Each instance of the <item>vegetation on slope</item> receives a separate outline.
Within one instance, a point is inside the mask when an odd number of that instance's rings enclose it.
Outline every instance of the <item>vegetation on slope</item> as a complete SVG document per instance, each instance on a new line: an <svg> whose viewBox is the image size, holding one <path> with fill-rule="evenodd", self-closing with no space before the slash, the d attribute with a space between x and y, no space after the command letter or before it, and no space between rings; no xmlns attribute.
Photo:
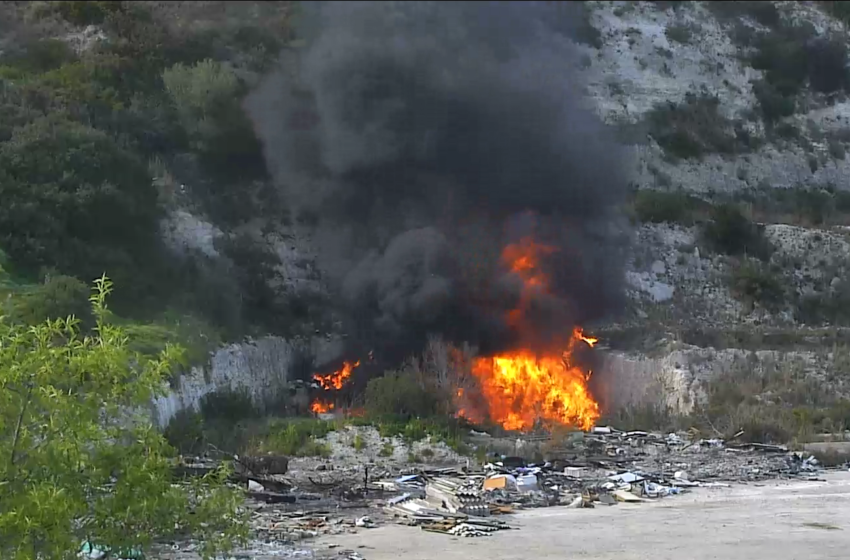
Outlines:
<svg viewBox="0 0 850 560"><path fill-rule="evenodd" d="M0 41L11 36L0 51L0 243L20 287L6 291L9 318L26 324L76 311L86 327L85 299L81 287L105 272L116 280L115 309L118 314L141 323L210 323L229 338L253 331L285 331L293 315L286 302L269 294L265 283L275 274L276 257L263 245L250 246L252 270L237 265L246 244L225 242L220 260L179 258L166 249L159 231L161 218L175 203L188 204L215 222L232 227L272 206L255 204L257 191L270 191L260 145L240 104L250 85L271 63L290 36L291 5L282 2L261 6L262 18L250 17L250 11L220 3L96 2L56 2L9 3L2 14L7 23L0 31ZM190 200L176 186L190 185Z"/></svg>

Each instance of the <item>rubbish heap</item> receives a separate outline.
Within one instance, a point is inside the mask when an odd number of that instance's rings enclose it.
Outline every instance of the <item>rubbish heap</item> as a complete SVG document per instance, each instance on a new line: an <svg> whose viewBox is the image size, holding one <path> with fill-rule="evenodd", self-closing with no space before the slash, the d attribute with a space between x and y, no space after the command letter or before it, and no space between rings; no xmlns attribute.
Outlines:
<svg viewBox="0 0 850 560"><path fill-rule="evenodd" d="M572 508L588 508L626 503L642 503L680 494L694 487L727 487L733 482L745 482L782 477L815 480L820 467L815 458L793 453L783 446L747 443L725 442L718 439L689 439L678 434L655 434L639 431L625 432L602 426L586 434L578 433L569 447L551 454L562 458L535 464L527 464L522 458L501 456L484 466L479 473L457 468L454 472L408 474L392 481L377 481L373 486L387 492L402 492L386 502L385 511L399 518L403 523L420 526L424 530L462 536L487 536L498 530L512 527L493 517L525 508L564 506Z"/></svg>

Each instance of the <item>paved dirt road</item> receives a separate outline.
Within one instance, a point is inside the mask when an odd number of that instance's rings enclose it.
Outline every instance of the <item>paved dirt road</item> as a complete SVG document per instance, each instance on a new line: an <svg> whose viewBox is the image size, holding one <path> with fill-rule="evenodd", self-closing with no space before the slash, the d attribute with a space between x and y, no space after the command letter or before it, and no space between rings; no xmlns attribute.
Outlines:
<svg viewBox="0 0 850 560"><path fill-rule="evenodd" d="M583 510L556 508L529 510L511 517L520 531L502 531L490 537L464 539L429 533L411 527L385 526L356 534L323 539L322 544L335 543L345 548L356 549L368 560L538 560L574 558L604 560L740 560L758 558L778 560L850 559L850 473L828 473L825 482L772 482L729 488L697 489L686 495L669 497L652 503L627 504Z"/></svg>

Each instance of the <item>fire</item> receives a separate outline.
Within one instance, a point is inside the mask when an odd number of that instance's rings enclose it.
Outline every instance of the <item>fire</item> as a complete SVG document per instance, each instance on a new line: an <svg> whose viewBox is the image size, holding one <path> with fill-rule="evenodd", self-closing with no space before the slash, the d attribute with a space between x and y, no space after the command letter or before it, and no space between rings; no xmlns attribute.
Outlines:
<svg viewBox="0 0 850 560"><path fill-rule="evenodd" d="M337 391L341 390L346 381L350 378L354 369L360 366L360 360L353 362L344 362L342 367L338 370L327 374L314 374L313 377L323 390L327 392ZM319 398L317 398L310 404L311 411L317 414L326 413L334 410L335 405L331 400Z"/></svg>
<svg viewBox="0 0 850 560"><path fill-rule="evenodd" d="M325 402L317 398L310 406L312 412L317 414L326 413L334 410L335 406L333 402Z"/></svg>
<svg viewBox="0 0 850 560"><path fill-rule="evenodd" d="M325 391L340 390L347 379L351 378L352 370L361 365L359 360L356 362L344 362L343 367L335 372L327 374L314 374L313 377Z"/></svg>
<svg viewBox="0 0 850 560"><path fill-rule="evenodd" d="M585 373L570 360L578 340L590 344L582 336L578 329L562 355L538 355L525 349L489 357L478 358L473 362L472 373L479 380L490 418L510 430L528 430L533 428L538 421L576 426L586 430L591 428L600 415L598 405L586 387L590 372Z"/></svg>
<svg viewBox="0 0 850 560"><path fill-rule="evenodd" d="M578 344L596 345L598 339L584 335L581 329L576 328L562 349L546 353L537 353L529 349L522 349L487 357L476 358L472 365L472 373L478 380L490 419L510 430L530 430L540 423L571 425L587 430L591 428L600 415L599 407L587 386L591 371L585 371L574 362L574 353ZM508 313L508 323L522 334L527 334L527 310L535 293L546 292L550 279L540 268L541 258L554 253L558 249L536 243L532 238L524 238L518 243L507 246L502 253L503 264L522 279L524 287L517 307ZM462 410L459 414L468 418L479 415ZM464 393L460 389L456 397L462 397Z"/></svg>

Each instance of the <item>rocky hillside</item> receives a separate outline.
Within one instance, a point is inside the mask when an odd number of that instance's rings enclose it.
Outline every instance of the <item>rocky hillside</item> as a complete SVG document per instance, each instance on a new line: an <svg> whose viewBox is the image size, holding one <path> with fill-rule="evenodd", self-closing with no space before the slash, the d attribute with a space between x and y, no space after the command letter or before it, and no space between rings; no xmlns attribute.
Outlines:
<svg viewBox="0 0 850 560"><path fill-rule="evenodd" d="M586 2L578 31L578 67L588 100L629 149L633 194L627 210L635 227L626 276L629 304L623 317L594 326L611 352L612 379L643 379L635 388L611 392L611 400L621 406L650 399L656 382L677 387L665 401L686 410L701 396L696 383L728 371L744 352L767 352L778 363L790 351L826 380L841 372L850 314L849 177L850 107L846 24L850 11L840 2ZM132 284L118 312L145 325L177 316L199 316L212 327L202 350L228 343L208 365L214 379L192 384L192 402L233 379L251 386L228 355L249 335L298 339L300 347L315 348L338 334L338 320L326 301L307 222L293 222L261 161L261 148L245 117L261 136L272 89L298 98L297 8L289 3L145 2L133 10L114 9L100 2L4 3L0 20L0 79L3 83L0 160L15 180L32 171L21 155L64 150L82 138L97 148L106 138L121 149L110 155L109 168L93 164L97 149L73 163L83 169L134 169L118 187L139 196L134 211L110 228L74 231L67 244L49 243L58 226L48 219L28 236L16 237L17 214L0 212L0 249L6 252L13 279L3 290L14 294L39 292L34 286L51 284L45 266L85 281L105 265L118 268L117 286ZM292 346L265 341L261 361L289 363ZM41 143L50 110L61 116L62 141ZM46 185L69 180L54 169L30 180ZM86 216L95 211L82 196L71 205ZM114 80L115 72L138 77L131 87ZM170 417L182 404L170 396L163 415ZM309 114L293 115L294 126L309 126ZM12 200L18 209L33 203L23 196ZM86 180L99 184L104 178L94 173ZM223 162L240 173L222 173Z"/></svg>

